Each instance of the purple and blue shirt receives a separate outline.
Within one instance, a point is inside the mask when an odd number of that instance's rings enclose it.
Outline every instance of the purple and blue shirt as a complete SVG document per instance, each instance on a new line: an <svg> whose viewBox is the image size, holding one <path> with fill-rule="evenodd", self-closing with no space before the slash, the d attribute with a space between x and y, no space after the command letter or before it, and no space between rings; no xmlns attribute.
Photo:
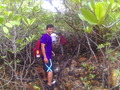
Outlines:
<svg viewBox="0 0 120 90"><path fill-rule="evenodd" d="M48 60L52 58L52 40L50 35L46 34L44 34L41 38L41 43L44 43L45 45L46 57L47 55ZM43 57L42 58L43 60Z"/></svg>

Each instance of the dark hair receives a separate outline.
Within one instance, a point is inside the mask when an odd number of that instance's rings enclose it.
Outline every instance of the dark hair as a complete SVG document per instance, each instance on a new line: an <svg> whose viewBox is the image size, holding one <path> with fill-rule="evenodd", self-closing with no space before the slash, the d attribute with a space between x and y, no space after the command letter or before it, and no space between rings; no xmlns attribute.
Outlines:
<svg viewBox="0 0 120 90"><path fill-rule="evenodd" d="M51 24L48 24L46 27L46 29L50 28L54 28L55 27Z"/></svg>

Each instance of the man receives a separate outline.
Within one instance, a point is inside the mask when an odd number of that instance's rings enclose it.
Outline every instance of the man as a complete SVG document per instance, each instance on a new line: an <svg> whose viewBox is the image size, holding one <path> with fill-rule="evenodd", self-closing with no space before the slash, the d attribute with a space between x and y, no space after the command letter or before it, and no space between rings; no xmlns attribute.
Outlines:
<svg viewBox="0 0 120 90"><path fill-rule="evenodd" d="M43 56L42 58L44 61L44 68L47 73L47 79L48 81L46 87L49 89L51 89L52 85L53 73L53 66L51 58L52 58L52 54L55 55L53 51L52 50L52 40L50 35L52 34L54 30L54 26L51 24L50 24L46 26L46 34L44 34L41 38L41 48Z"/></svg>

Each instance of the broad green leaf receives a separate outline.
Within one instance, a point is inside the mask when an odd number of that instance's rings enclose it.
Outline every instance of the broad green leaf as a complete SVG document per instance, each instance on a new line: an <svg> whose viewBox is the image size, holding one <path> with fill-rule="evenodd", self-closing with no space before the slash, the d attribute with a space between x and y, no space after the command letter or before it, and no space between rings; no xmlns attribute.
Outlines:
<svg viewBox="0 0 120 90"><path fill-rule="evenodd" d="M5 23L6 26L10 28L12 28L13 27L11 23Z"/></svg>
<svg viewBox="0 0 120 90"><path fill-rule="evenodd" d="M22 19L26 25L30 24L28 23L28 19L24 17L23 19L22 17Z"/></svg>
<svg viewBox="0 0 120 90"><path fill-rule="evenodd" d="M97 24L98 21L95 15L90 11L86 9L82 8L81 11L82 9L82 14L88 23L89 22L91 24Z"/></svg>
<svg viewBox="0 0 120 90"><path fill-rule="evenodd" d="M0 28L2 25L3 24L0 24Z"/></svg>
<svg viewBox="0 0 120 90"><path fill-rule="evenodd" d="M11 11L9 11L8 14L9 19L11 19L13 16L13 12Z"/></svg>
<svg viewBox="0 0 120 90"><path fill-rule="evenodd" d="M91 6L93 11L95 10L95 4L94 0L91 0L90 3Z"/></svg>
<svg viewBox="0 0 120 90"><path fill-rule="evenodd" d="M30 20L30 25L32 25L35 21L36 19L35 18Z"/></svg>
<svg viewBox="0 0 120 90"><path fill-rule="evenodd" d="M0 9L4 9L8 6L4 4L3 4L1 6L0 4Z"/></svg>
<svg viewBox="0 0 120 90"><path fill-rule="evenodd" d="M20 20L21 18L21 16L19 15L14 15L16 16L12 19L15 20Z"/></svg>
<svg viewBox="0 0 120 90"><path fill-rule="evenodd" d="M102 2L98 2L95 6L95 13L96 15L98 20L102 19L105 15L106 11L107 8L106 8L104 3Z"/></svg>
<svg viewBox="0 0 120 90"><path fill-rule="evenodd" d="M9 22L13 25L15 25L19 26L20 24L20 22L18 21L11 21Z"/></svg>
<svg viewBox="0 0 120 90"><path fill-rule="evenodd" d="M84 21L86 20L82 14L78 14L79 18Z"/></svg>
<svg viewBox="0 0 120 90"><path fill-rule="evenodd" d="M0 23L1 25L4 21L4 16L0 16Z"/></svg>
<svg viewBox="0 0 120 90"><path fill-rule="evenodd" d="M77 4L81 2L81 0L72 0L73 2Z"/></svg>
<svg viewBox="0 0 120 90"><path fill-rule="evenodd" d="M112 9L114 12L117 8L118 10L118 4L117 3L113 3L112 5Z"/></svg>
<svg viewBox="0 0 120 90"><path fill-rule="evenodd" d="M110 0L110 4L111 2L113 5L114 1L115 0Z"/></svg>
<svg viewBox="0 0 120 90"><path fill-rule="evenodd" d="M9 29L8 31L7 27L3 27L3 29L4 33L9 34Z"/></svg>
<svg viewBox="0 0 120 90"><path fill-rule="evenodd" d="M24 39L22 38L18 40L17 39L17 43L22 43Z"/></svg>
<svg viewBox="0 0 120 90"><path fill-rule="evenodd" d="M27 18L28 25L32 24L31 23L29 18Z"/></svg>

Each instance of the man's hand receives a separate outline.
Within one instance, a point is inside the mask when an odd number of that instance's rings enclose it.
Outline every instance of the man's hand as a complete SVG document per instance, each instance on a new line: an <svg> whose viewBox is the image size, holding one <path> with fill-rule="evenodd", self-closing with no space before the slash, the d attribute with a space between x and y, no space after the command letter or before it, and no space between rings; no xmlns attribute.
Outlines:
<svg viewBox="0 0 120 90"><path fill-rule="evenodd" d="M55 54L52 50L52 56L55 56Z"/></svg>
<svg viewBox="0 0 120 90"><path fill-rule="evenodd" d="M46 58L44 58L44 62L47 64L48 63L48 59Z"/></svg>

